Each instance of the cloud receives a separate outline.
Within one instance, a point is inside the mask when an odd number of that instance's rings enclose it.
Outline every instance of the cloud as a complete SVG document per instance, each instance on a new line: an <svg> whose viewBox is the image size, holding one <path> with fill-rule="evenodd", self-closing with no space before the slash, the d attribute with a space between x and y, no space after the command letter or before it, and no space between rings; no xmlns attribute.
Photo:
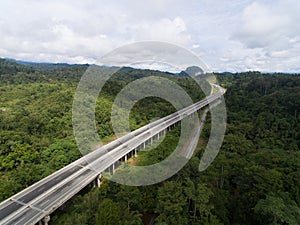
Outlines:
<svg viewBox="0 0 300 225"><path fill-rule="evenodd" d="M189 39L184 20L179 17L170 17L164 14L165 10L169 7L171 1L156 1L145 3L138 1L132 1L126 5L125 3L115 4L108 1L94 1L90 0L86 1L37 1L33 0L25 1L20 0L18 1L1 1L0 7L7 9L0 16L0 54L5 57L19 57L26 60L51 61L63 60L69 62L77 62L77 59L86 58L83 62L91 62L91 59L99 57L117 47L127 43L144 40L157 40L186 45Z"/></svg>
<svg viewBox="0 0 300 225"><path fill-rule="evenodd" d="M186 45L188 42L190 38L189 34L187 32L185 23L183 19L179 17L172 19L167 18L163 18L157 21L155 21L151 23L145 22L139 23L129 29L129 33L132 33L135 40L156 40L169 42L174 43L181 45Z"/></svg>
<svg viewBox="0 0 300 225"><path fill-rule="evenodd" d="M293 63L300 53L300 29L297 22L300 21L300 3L296 0L280 0L270 3L267 2L263 3L254 2L244 8L241 18L240 23L238 23L239 28L232 34L231 39L240 42L243 46L241 50L246 53L250 49L256 49L256 52L263 52L264 57L258 59L251 55L248 57L252 57L253 67L258 67L263 70L268 71L273 71L277 70L284 71L293 71L297 70L298 66L293 64Z"/></svg>
<svg viewBox="0 0 300 225"><path fill-rule="evenodd" d="M236 33L236 38L242 42L248 47L253 48L266 47L270 47L279 49L286 48L287 46L291 47L292 42L295 38L299 37L299 30L297 24L300 18L299 13L296 13L289 10L296 6L300 9L298 1L284 1L274 5L264 5L260 3L254 3L247 7L244 11L242 17L241 29Z"/></svg>
<svg viewBox="0 0 300 225"><path fill-rule="evenodd" d="M17 0L13 1L1 0L0 5L2 11L0 15L0 57L10 57L24 60L37 61L83 63L94 63L103 55L118 47L131 43L149 40L163 41L181 46L194 52L214 70L219 71L229 70L234 71L238 70L259 69L266 71L273 71L275 67L282 71L288 71L300 69L297 62L300 52L300 27L297 23L300 19L300 2L296 0L259 1L247 0L224 1L192 0L188 2L181 0L126 1L90 0L81 1L77 0Z"/></svg>

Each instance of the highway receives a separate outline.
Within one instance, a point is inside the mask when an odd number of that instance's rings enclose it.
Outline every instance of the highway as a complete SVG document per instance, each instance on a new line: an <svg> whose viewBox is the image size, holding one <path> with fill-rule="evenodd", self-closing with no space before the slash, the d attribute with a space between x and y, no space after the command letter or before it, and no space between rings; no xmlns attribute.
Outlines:
<svg viewBox="0 0 300 225"><path fill-rule="evenodd" d="M225 92L223 88L219 87L219 93L213 94L206 98L196 103L138 129L106 145L99 148L57 171L4 201L0 205L0 225L6 225L10 224L19 225L35 224L42 220L45 216L49 215L58 208L75 195L81 190L96 179L99 174L104 171L116 162L116 160L120 159L136 148L138 148L154 136L164 131L172 125L180 121L185 117L191 115L202 108L220 98Z"/></svg>
<svg viewBox="0 0 300 225"><path fill-rule="evenodd" d="M199 125L188 147L186 155L186 158L189 159L192 157L194 150L198 142L199 138L200 135L204 125L208 111L208 109L206 109L203 114Z"/></svg>

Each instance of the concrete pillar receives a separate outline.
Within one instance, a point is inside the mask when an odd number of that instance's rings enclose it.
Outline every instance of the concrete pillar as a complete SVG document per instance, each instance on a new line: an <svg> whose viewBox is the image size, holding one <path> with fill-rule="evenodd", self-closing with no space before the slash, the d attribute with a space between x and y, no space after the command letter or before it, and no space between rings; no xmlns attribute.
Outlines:
<svg viewBox="0 0 300 225"><path fill-rule="evenodd" d="M114 162L112 165L112 174L114 174L115 166Z"/></svg>
<svg viewBox="0 0 300 225"><path fill-rule="evenodd" d="M95 183L98 188L100 188L101 182L102 174L99 174L96 178Z"/></svg>
<svg viewBox="0 0 300 225"><path fill-rule="evenodd" d="M42 221L38 221L40 222L37 224L42 225Z"/></svg>
<svg viewBox="0 0 300 225"><path fill-rule="evenodd" d="M43 218L44 225L48 225L48 223L50 220L50 216L49 215Z"/></svg>
<svg viewBox="0 0 300 225"><path fill-rule="evenodd" d="M127 153L125 156L125 162L127 162Z"/></svg>
<svg viewBox="0 0 300 225"><path fill-rule="evenodd" d="M134 152L134 157L137 157L137 149L135 147Z"/></svg>
<svg viewBox="0 0 300 225"><path fill-rule="evenodd" d="M145 141L143 144L143 149L145 149L146 145Z"/></svg>

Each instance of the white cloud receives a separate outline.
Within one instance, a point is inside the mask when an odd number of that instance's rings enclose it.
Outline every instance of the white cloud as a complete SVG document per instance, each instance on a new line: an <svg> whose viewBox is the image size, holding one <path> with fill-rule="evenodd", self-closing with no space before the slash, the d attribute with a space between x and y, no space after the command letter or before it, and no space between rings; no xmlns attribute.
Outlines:
<svg viewBox="0 0 300 225"><path fill-rule="evenodd" d="M300 21L300 2L297 0L280 0L269 3L268 2L262 3L254 2L247 6L243 11L239 25L239 29L236 30L232 36L233 39L243 44L243 49L244 53L248 49L257 49L253 51L259 51L264 53L263 59L252 59L253 67L259 67L265 71L273 71L277 70L284 71L295 71L299 68L296 64L290 63L295 61L295 57L300 54L300 29L297 22Z"/></svg>
<svg viewBox="0 0 300 225"><path fill-rule="evenodd" d="M237 38L243 41L245 45L251 48L260 47L272 46L277 48L284 47L289 43L287 42L290 37L294 38L295 35L299 35L299 33L292 32L291 27L297 23L293 24L294 16L288 11L283 10L279 5L270 7L257 3L253 3L245 9L243 14L241 28L237 33Z"/></svg>
<svg viewBox="0 0 300 225"><path fill-rule="evenodd" d="M138 1L132 1L128 4L115 4L108 1L56 1L23 1L4 1L0 2L0 7L9 9L0 16L0 37L1 47L0 51L3 57L27 57L22 59L28 60L49 61L63 60L69 62L73 62L73 58L80 58L80 56L88 58L97 58L119 46L131 42L145 40L154 40L167 41L179 44L185 44L188 40L188 36L183 19L179 17L170 18L166 15L163 15L164 10L169 7L170 1L157 1L145 3ZM160 14L162 17L154 17ZM139 21L138 16L143 17ZM148 16L144 18L145 13Z"/></svg>
<svg viewBox="0 0 300 225"><path fill-rule="evenodd" d="M299 70L300 40L300 27L298 23L300 19L300 0L278 0L272 1L234 0L226 1L192 0L188 2L181 0L126 1L90 0L46 0L42 1L34 0L1 0L0 5L2 11L0 15L0 57L9 57L32 61L73 62L79 63L94 62L104 54L120 46L137 41L154 40L177 44L192 51L203 59L213 70L222 71L250 70L259 69L265 71L295 71Z"/></svg>
<svg viewBox="0 0 300 225"><path fill-rule="evenodd" d="M190 37L186 29L185 23L182 18L178 17L172 19L167 18L163 18L157 21L155 21L151 23L147 22L139 23L129 29L129 33L132 33L135 40L153 40L164 41L174 43L181 45L186 45L189 41Z"/></svg>

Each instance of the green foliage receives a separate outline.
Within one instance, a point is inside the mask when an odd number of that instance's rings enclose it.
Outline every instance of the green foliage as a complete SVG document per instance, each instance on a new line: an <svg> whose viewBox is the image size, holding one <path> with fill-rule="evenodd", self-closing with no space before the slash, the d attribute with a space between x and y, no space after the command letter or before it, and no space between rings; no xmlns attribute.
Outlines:
<svg viewBox="0 0 300 225"><path fill-rule="evenodd" d="M262 224L282 225L285 224L292 225L296 225L300 223L300 210L299 206L294 202L296 201L291 200L289 194L287 193L279 193L276 195L272 194L266 196L266 199L260 199L254 209L255 213L257 213Z"/></svg>
<svg viewBox="0 0 300 225"><path fill-rule="evenodd" d="M96 224L99 225L103 225L120 224L121 219L120 215L121 211L121 209L118 203L116 203L109 199L103 199L99 205L98 212L96 216Z"/></svg>
<svg viewBox="0 0 300 225"><path fill-rule="evenodd" d="M186 212L185 206L186 208L186 199L184 195L182 194L183 192L182 185L173 181L168 181L163 184L163 186L158 189L157 198L157 206L156 211L159 215L156 220L157 220L158 224L168 224L172 225L179 224L188 224L187 216L183 213Z"/></svg>
<svg viewBox="0 0 300 225"><path fill-rule="evenodd" d="M155 218L157 224L241 224L245 225L268 224L299 224L300 174L299 131L299 114L297 110L299 106L299 76L283 75L263 75L259 73L230 75L223 78L222 82L229 87L226 94L228 117L227 133L221 151L211 166L204 173L199 173L198 168L204 146L200 144L198 151L183 169L167 181L160 184L136 188L130 188L108 182L102 189L101 198L109 198L125 212L138 212L146 217ZM156 148L150 151L139 151L139 161L137 165L147 165L157 163L169 155L177 144L180 133L180 126L167 134L163 142ZM209 115L208 120L204 128L201 143L205 143L210 133ZM147 120L146 110L152 99L148 99L146 104L140 103L141 111L146 114L140 120ZM69 213L71 217L76 209ZM135 118L135 111L130 115Z"/></svg>
<svg viewBox="0 0 300 225"><path fill-rule="evenodd" d="M198 168L204 146L199 145L199 150L184 168L167 181L160 184L144 187L139 187L139 192L135 189L138 194L129 195L124 190L129 189L109 182L103 197L111 199L123 209L137 211L146 217L151 215L158 224L241 224L245 225L268 224L299 224L300 174L299 130L300 118L298 110L300 108L299 99L300 76L276 74L272 75L264 75L255 72L250 73L229 75L222 77L222 81L228 88L226 95L228 118L227 132L221 151L211 166L202 173L198 173ZM178 127L167 134L163 142L156 148L150 151L139 152L139 160L138 165L146 165L153 164L162 160L169 155L177 144L180 129ZM209 115L208 120L204 128L201 143L205 143L210 134ZM151 103L150 98L147 104L140 103L142 112ZM147 120L146 112L141 121ZM135 113L130 114L135 118Z"/></svg>
<svg viewBox="0 0 300 225"><path fill-rule="evenodd" d="M245 225L268 224L299 224L300 188L300 111L300 75L272 74L262 74L257 71L238 74L217 74L221 83L227 87L226 98L228 121L226 136L220 152L214 162L206 171L199 173L198 168L200 160L210 133L210 119L209 114L197 151L184 168L168 180L159 184L143 187L127 187L104 180L100 189L88 187L60 210L54 213L51 219L51 224L141 224L148 219L156 220L156 224L241 224ZM0 200L3 200L73 161L81 156L74 139L72 128L72 102L77 84L88 65L46 68L34 66L26 66L0 59ZM167 77L183 87L191 96L194 101L204 98L194 81L187 77L180 77L157 71L122 68L105 85L96 103L96 126L101 138L111 138L113 132L110 117L111 110L116 94L131 81L148 76L160 76ZM142 100L135 104L130 114L130 128L135 129L153 120L171 113L175 110L170 103L158 98L151 97ZM167 134L163 142L152 151L140 151L137 165L150 165L161 161L171 154L177 144L180 133L180 125ZM203 83L204 89L210 90Z"/></svg>

